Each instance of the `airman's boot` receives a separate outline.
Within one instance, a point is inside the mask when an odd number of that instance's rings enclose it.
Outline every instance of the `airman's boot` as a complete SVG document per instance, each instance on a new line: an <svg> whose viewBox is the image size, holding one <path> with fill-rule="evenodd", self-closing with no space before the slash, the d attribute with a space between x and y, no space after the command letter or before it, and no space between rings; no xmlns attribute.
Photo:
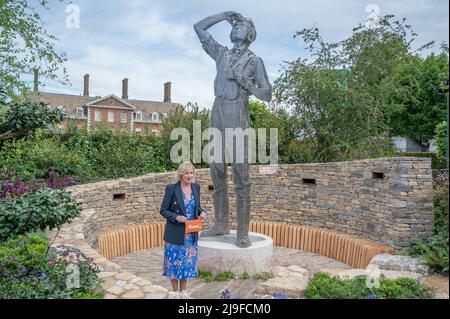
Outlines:
<svg viewBox="0 0 450 319"><path fill-rule="evenodd" d="M229 224L229 214L227 193L223 191L222 192L213 194L213 198L215 215L215 225L211 229L207 230L201 232L200 237L210 237L229 234L230 233Z"/></svg>

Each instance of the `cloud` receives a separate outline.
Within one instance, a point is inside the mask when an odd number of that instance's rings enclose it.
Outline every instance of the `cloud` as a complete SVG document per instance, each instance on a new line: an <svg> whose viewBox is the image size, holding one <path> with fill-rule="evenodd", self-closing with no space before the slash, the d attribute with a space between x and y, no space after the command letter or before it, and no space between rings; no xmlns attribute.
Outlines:
<svg viewBox="0 0 450 319"><path fill-rule="evenodd" d="M64 4L55 4L51 13L45 16L49 31L62 39L57 48L66 52L69 59L67 67L73 87L62 87L51 81L47 83L48 90L78 94L82 92L83 73L91 74L91 92L96 95L121 94L121 79L129 78L129 98L163 100L163 82L172 81L172 101L182 103L197 102L202 106L210 108L214 100L213 83L216 72L214 62L203 51L193 29L193 24L200 19L212 14L233 10L253 19L258 33L257 39L250 49L263 58L269 77L272 82L278 77L281 64L307 54L301 41L293 38L294 32L314 25L320 28L326 41L339 41L350 35L353 27L367 19L366 6L372 2L379 6L382 14L394 13L398 18L405 17L419 35L418 45L433 40L440 42L448 39L448 2L443 0L377 0L371 1L349 0L344 1L324 0L285 0L281 1L263 0L234 0L220 1L199 0L131 1L111 0L107 2L78 0L81 10L81 29L68 29L64 27L65 16ZM215 25L210 30L214 37L222 44L230 46L229 35L230 27L226 22Z"/></svg>

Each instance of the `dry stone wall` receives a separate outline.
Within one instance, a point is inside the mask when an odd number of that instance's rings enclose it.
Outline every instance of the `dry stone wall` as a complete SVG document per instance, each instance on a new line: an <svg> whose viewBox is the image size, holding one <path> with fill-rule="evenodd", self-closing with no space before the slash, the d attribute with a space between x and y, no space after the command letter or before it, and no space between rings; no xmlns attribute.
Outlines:
<svg viewBox="0 0 450 319"><path fill-rule="evenodd" d="M395 157L339 162L269 166L251 166L252 220L279 222L325 228L374 240L398 248L408 246L413 239L424 239L433 233L434 220L432 198L432 181L431 158ZM69 188L81 204L83 209L92 209L96 211L84 225L84 233L90 244L96 247L96 233L101 230L129 223L134 223L146 220L163 220L159 213L159 209L166 185L175 181L175 173L156 173L134 178L113 180L74 186ZM198 169L195 177L201 185L201 205L210 212L207 227L213 223L214 217L212 198L213 188L208 169ZM235 196L230 166L228 173L229 179L230 213L232 228L236 226Z"/></svg>

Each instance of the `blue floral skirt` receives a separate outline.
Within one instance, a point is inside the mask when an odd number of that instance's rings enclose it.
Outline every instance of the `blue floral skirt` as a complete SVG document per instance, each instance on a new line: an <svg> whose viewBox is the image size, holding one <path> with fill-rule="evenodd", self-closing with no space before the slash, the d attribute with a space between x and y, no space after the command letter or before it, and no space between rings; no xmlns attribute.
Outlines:
<svg viewBox="0 0 450 319"><path fill-rule="evenodd" d="M184 280L198 277L197 267L198 257L198 243L194 241L194 233L185 234L185 245L177 245L165 242L164 249L163 276L164 276L170 279Z"/></svg>

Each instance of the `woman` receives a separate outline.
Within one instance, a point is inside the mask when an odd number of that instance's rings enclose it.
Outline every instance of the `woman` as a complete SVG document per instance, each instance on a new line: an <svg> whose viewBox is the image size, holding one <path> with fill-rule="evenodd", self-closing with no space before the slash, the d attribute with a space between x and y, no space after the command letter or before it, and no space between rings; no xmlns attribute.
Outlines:
<svg viewBox="0 0 450 319"><path fill-rule="evenodd" d="M185 234L185 221L196 219L206 220L206 211L200 207L200 185L194 181L195 171L194 166L189 162L181 163L177 171L177 183L167 185L160 210L160 214L167 219L163 240L165 241L164 249L163 276L169 278L174 291L180 293L182 297L189 297L187 290L187 280L198 277L197 269L198 253L198 232L189 233Z"/></svg>

